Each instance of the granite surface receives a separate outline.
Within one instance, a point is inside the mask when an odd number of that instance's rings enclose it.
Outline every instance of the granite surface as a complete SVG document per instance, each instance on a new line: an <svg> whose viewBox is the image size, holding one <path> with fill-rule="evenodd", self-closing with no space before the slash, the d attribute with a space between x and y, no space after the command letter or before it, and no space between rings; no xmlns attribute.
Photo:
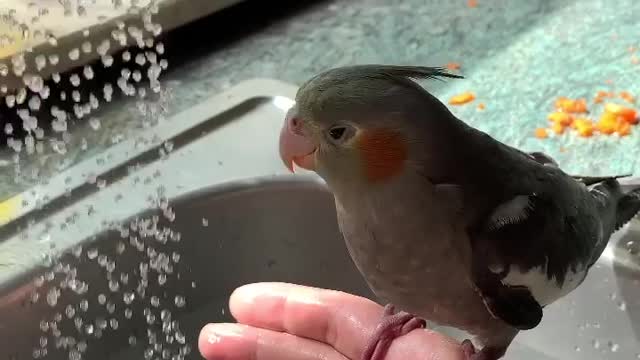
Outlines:
<svg viewBox="0 0 640 360"><path fill-rule="evenodd" d="M597 90L640 92L638 81L639 65L633 63L630 47L639 45L640 23L640 1L579 0L532 1L526 0L477 0L477 7L469 7L466 0L447 1L421 0L330 0L296 6L294 11L277 10L280 2L248 4L181 30L165 39L170 71L163 78L171 97L168 101L168 115L181 111L240 81L256 77L268 77L299 84L315 73L334 66L361 63L436 65L459 62L466 79L443 82L424 82L425 86L443 100L454 94L469 90L476 93L478 101L487 105L483 112L473 105L452 108L462 119L507 143L529 150L541 150L557 158L563 167L574 173L636 173L640 171L640 129L627 137L597 137L586 139L569 135L543 140L533 138L533 130L544 123L556 96L584 97L591 99ZM111 144L145 129L139 111L132 99L120 99L102 108L102 125L98 132L82 123L75 127L65 155L53 154L22 160L23 175L16 179L9 154L0 155L0 200L23 190L35 182L88 156L99 152ZM183 36L198 39L197 45L185 45ZM82 138L90 145L84 149L79 145ZM247 10L258 11L251 16Z"/></svg>

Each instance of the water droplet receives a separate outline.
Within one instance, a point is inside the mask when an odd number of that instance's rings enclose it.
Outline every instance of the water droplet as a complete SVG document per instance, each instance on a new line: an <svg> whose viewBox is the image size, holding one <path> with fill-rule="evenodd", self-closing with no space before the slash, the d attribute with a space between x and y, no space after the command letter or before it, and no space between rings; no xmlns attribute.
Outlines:
<svg viewBox="0 0 640 360"><path fill-rule="evenodd" d="M608 344L608 346L611 352L617 352L619 349L619 344L615 343L611 341L609 341Z"/></svg>
<svg viewBox="0 0 640 360"><path fill-rule="evenodd" d="M8 108L12 108L15 106L16 100L15 96L13 95L9 95L5 97L5 102Z"/></svg>
<svg viewBox="0 0 640 360"><path fill-rule="evenodd" d="M87 252L87 257L91 260L96 259L98 256L98 250L95 248L91 249L90 248Z"/></svg>
<svg viewBox="0 0 640 360"><path fill-rule="evenodd" d="M146 58L144 54L142 53L140 53L136 55L135 60L136 63L141 66L145 64L146 62Z"/></svg>
<svg viewBox="0 0 640 360"><path fill-rule="evenodd" d="M97 131L98 130L99 130L101 126L101 122L99 118L93 117L89 119L89 124L92 129Z"/></svg>
<svg viewBox="0 0 640 360"><path fill-rule="evenodd" d="M158 284L161 286L165 284L167 280L167 278L166 274L162 274L162 273L158 275Z"/></svg>
<svg viewBox="0 0 640 360"><path fill-rule="evenodd" d="M185 298L184 297L180 295L176 295L174 301L176 306L180 308L185 306L186 302Z"/></svg>
<svg viewBox="0 0 640 360"><path fill-rule="evenodd" d="M0 63L0 76L6 77L9 73L9 68L6 64L2 63Z"/></svg>
<svg viewBox="0 0 640 360"><path fill-rule="evenodd" d="M88 301L86 299L82 299L79 304L79 308L84 312L86 312L88 309Z"/></svg>
<svg viewBox="0 0 640 360"><path fill-rule="evenodd" d="M96 326L100 329L106 329L108 325L106 319L102 318L97 318L96 321Z"/></svg>
<svg viewBox="0 0 640 360"><path fill-rule="evenodd" d="M120 287L119 283L115 280L114 281L113 279L109 281L109 288L112 292L116 292L119 291Z"/></svg>
<svg viewBox="0 0 640 360"><path fill-rule="evenodd" d="M131 53L128 51L124 51L122 54L122 58L124 62L127 62L131 60Z"/></svg>
<svg viewBox="0 0 640 360"><path fill-rule="evenodd" d="M45 56L43 55L37 55L35 59L36 69L39 71L41 71L46 65L47 60Z"/></svg>
<svg viewBox="0 0 640 360"><path fill-rule="evenodd" d="M95 330L94 325L92 324L89 324L85 325L85 333L89 335L93 334Z"/></svg>
<svg viewBox="0 0 640 360"><path fill-rule="evenodd" d="M52 288L48 291L46 299L47 299L47 303L52 307L56 305L59 297L60 295L60 291L59 289L54 287L55 288Z"/></svg>
<svg viewBox="0 0 640 360"><path fill-rule="evenodd" d="M203 227L208 227L209 221L208 223L208 219L204 218L202 218L202 223Z"/></svg>
<svg viewBox="0 0 640 360"><path fill-rule="evenodd" d="M103 294L99 294L98 297L98 302L100 305L104 305L106 302L106 296Z"/></svg>
<svg viewBox="0 0 640 360"><path fill-rule="evenodd" d="M626 302L623 301L618 304L618 309L621 311L626 311L627 307Z"/></svg>
<svg viewBox="0 0 640 360"><path fill-rule="evenodd" d="M27 96L27 92L25 88L20 88L16 96L16 100L17 104L23 104L25 101Z"/></svg>
<svg viewBox="0 0 640 360"><path fill-rule="evenodd" d="M82 52L87 53L91 53L92 49L92 44L88 41L84 41L81 46Z"/></svg>
<svg viewBox="0 0 640 360"><path fill-rule="evenodd" d="M152 306L157 307L160 305L160 299L156 296L152 296L150 300Z"/></svg>
<svg viewBox="0 0 640 360"><path fill-rule="evenodd" d="M50 64L54 66L58 64L60 60L60 59L59 55L55 54L51 54L48 56L48 60ZM58 73L54 73L58 75L58 79L59 79L59 75ZM55 82L55 77L54 80Z"/></svg>
<svg viewBox="0 0 640 360"><path fill-rule="evenodd" d="M110 55L106 55L101 57L101 60L105 68L107 68L113 65L114 60L112 56Z"/></svg>
<svg viewBox="0 0 640 360"><path fill-rule="evenodd" d="M69 50L68 56L70 60L74 61L78 60L80 55L80 50L77 48L75 48L70 51Z"/></svg>
<svg viewBox="0 0 640 360"><path fill-rule="evenodd" d="M125 318L130 319L131 319L132 315L132 310L128 308L126 310L125 308L124 314Z"/></svg>
<svg viewBox="0 0 640 360"><path fill-rule="evenodd" d="M110 314L113 314L116 308L116 305L114 303L110 302L108 302L106 306L107 310Z"/></svg>
<svg viewBox="0 0 640 360"><path fill-rule="evenodd" d="M83 74L86 79L90 79L89 80L94 78L94 73L92 67L88 65L86 65L83 70Z"/></svg>
<svg viewBox="0 0 640 360"><path fill-rule="evenodd" d="M58 42L57 43L57 39L53 34L49 33L47 34L46 35L46 39L49 44L53 46L57 46Z"/></svg>
<svg viewBox="0 0 640 360"><path fill-rule="evenodd" d="M600 341L596 339L595 338L592 342L593 348L595 349L599 349L600 347Z"/></svg>
<svg viewBox="0 0 640 360"><path fill-rule="evenodd" d="M69 352L69 360L80 360L82 359L82 355L79 351L75 349L71 349Z"/></svg>
<svg viewBox="0 0 640 360"><path fill-rule="evenodd" d="M71 74L69 78L70 83L75 87L78 87L80 84L80 77L76 74Z"/></svg>
<svg viewBox="0 0 640 360"><path fill-rule="evenodd" d="M124 303L127 304L127 305L132 303L135 298L135 294L131 292L126 292L125 294L124 292L123 299Z"/></svg>

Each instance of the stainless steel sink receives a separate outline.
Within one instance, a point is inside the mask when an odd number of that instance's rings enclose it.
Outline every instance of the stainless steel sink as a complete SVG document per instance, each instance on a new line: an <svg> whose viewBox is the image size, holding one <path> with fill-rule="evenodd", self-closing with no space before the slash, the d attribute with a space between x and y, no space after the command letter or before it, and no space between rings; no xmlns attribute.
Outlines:
<svg viewBox="0 0 640 360"><path fill-rule="evenodd" d="M162 332L162 311L169 310L173 319L180 319L180 330L192 346L202 326L211 321L231 320L226 310L228 296L234 288L249 282L278 280L340 289L363 295L370 295L351 262L337 228L332 198L318 181L299 181L286 179L239 183L201 190L172 201L171 206L177 217L172 224L159 210L135 217L141 219L158 218L158 230L169 226L173 233L181 234L181 241L162 244L152 236L145 238L132 230L123 237L120 230L112 230L101 234L89 245L85 245L79 260L71 253L60 262L78 270L78 279L89 283L88 291L81 295L64 289L56 307L50 307L45 300L29 305L30 290L35 286L33 282L24 283L13 291L14 299L5 298L0 305L0 317L4 326L0 329L0 341L3 352L19 359L29 359L42 334L48 336L47 359L68 359L68 349L56 350L51 330L43 332L38 325L42 319L54 319L58 311L63 319L57 326L63 336L72 336L78 341L88 341L84 359L139 359L148 346L147 329L158 329L158 342L175 353L181 348L174 329L166 331L177 339L170 345ZM139 264L151 264L147 248L167 255L173 272L160 271L168 277L162 287L158 282L158 274L151 265L144 298L136 290L140 278ZM100 266L101 255L116 261L113 277L120 285L117 291L110 290L106 267ZM47 281L38 291L44 296L65 277L59 273L54 281ZM141 252L129 240L135 233L146 248ZM153 326L148 324L144 307L151 309L156 319ZM107 326L99 340L95 338L101 319L105 319ZM137 346L130 347L127 340L132 333L137 336ZM185 297L185 307L176 306L175 295ZM84 320L79 334L73 321L79 316ZM74 303L72 319L67 319L66 306ZM120 273L129 274L129 284L121 284ZM89 301L88 311L83 312L79 303L85 299ZM125 318L125 307L133 310L131 319ZM111 327L111 318L118 320L117 332ZM87 334L87 324L94 324L93 334ZM129 292L135 293L135 299L129 304L125 303L130 299ZM109 314L109 302L115 305L114 314ZM154 308L153 296L158 296L159 306ZM175 251L181 256L177 263L172 255ZM193 346L194 354L189 358L198 358L197 349ZM105 304L99 304L102 293Z"/></svg>
<svg viewBox="0 0 640 360"><path fill-rule="evenodd" d="M50 181L49 186L24 193L22 198L31 201L0 232L0 328L0 358L20 360L36 357L47 359L152 359L173 358L199 359L195 343L200 328L207 322L228 321L227 297L236 286L255 281L283 281L339 289L366 296L372 296L352 264L337 227L333 199L321 181L313 175L286 175L276 151L278 128L296 87L278 82L261 80L245 83L165 123L147 135L160 140L139 145L139 140L121 143L100 157L110 161L82 163ZM596 359L636 359L640 351L640 227L637 222L618 233L584 284L571 295L548 308L541 327L519 335L505 359L539 360ZM94 182L86 183L89 176L106 180L99 192ZM157 152L169 142L174 149L168 155ZM45 204L33 205L31 200L45 197L50 198ZM445 332L458 338L465 335L442 327Z"/></svg>

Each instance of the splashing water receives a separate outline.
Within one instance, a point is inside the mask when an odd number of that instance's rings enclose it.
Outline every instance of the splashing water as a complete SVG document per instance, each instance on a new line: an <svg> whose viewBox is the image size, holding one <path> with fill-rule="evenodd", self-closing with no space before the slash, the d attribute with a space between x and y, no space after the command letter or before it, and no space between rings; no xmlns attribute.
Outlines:
<svg viewBox="0 0 640 360"><path fill-rule="evenodd" d="M65 157L75 149L88 150L90 142L84 137L76 137L75 127L84 126L97 133L108 126L96 114L103 104L111 102L116 96L135 97L142 128L158 123L166 111L166 95L159 78L169 64L162 56L166 47L155 39L162 31L162 27L152 21L158 10L158 0L153 0L143 7L132 0L130 13L140 14L142 25L118 21L106 38L89 41L90 31L86 29L77 45L64 51L55 51L63 41L50 32L26 26L23 34L28 38L39 38L55 50L51 54L37 54L37 48L13 55L9 61L0 60L0 82L7 76L18 76L22 83L14 90L4 85L0 87L6 106L15 113L21 124L7 123L0 127L12 152L13 176L16 183L43 183L41 167L59 168L70 165ZM124 224L108 224L107 228L121 235L107 250L95 244L86 248L77 246L62 254L56 249L47 249L45 258L48 271L32 280L36 290L30 296L31 303L48 307L52 315L33 325L39 329L41 335L33 345L32 358L44 359L62 350L70 360L88 359L92 341L114 332L128 331L128 324L143 319L147 325L146 334L125 335L125 343L131 346L145 344L140 354L142 358L181 360L192 352L177 316L189 305L186 296L172 291L171 284L184 281L177 270L181 255L171 247L182 240L180 234L160 225L158 215ZM59 5L66 16L87 17L92 11L92 2L60 0ZM85 85L97 80L100 66L120 70L116 80L99 85L98 91L86 93ZM100 61L93 65L81 65L73 73L65 74L54 71L50 68L66 62L74 63L83 61L94 54ZM154 204L169 223L177 216L165 199L159 198ZM101 190L109 185L106 180L89 173L85 181ZM116 69L115 46L133 46L121 53L124 68ZM140 259L134 268L118 262L119 258L128 256ZM53 10L40 7L35 10L39 19L48 16ZM63 229L77 221L72 215L64 224L55 224ZM123 8L128 1L113 0L113 8ZM166 155L172 151L173 144L167 143L162 147ZM0 43L17 41L0 37ZM96 211L91 205L86 214L90 215ZM50 239L47 243L55 244L57 239ZM114 136L113 144L122 140ZM43 204L50 199L38 199ZM24 55L33 51L34 57Z"/></svg>

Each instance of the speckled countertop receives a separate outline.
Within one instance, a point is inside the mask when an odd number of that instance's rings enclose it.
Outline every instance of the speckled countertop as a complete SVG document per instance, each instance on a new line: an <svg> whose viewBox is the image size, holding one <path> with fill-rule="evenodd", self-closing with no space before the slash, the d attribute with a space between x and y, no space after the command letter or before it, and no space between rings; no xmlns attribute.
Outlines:
<svg viewBox="0 0 640 360"><path fill-rule="evenodd" d="M164 81L170 90L169 114L181 111L240 81L256 77L268 77L299 84L317 72L335 66L360 63L385 63L427 65L441 65L451 62L460 62L465 80L425 83L426 87L444 100L453 94L468 90L476 93L478 102L486 103L485 111L478 111L475 104L452 108L461 118L507 143L530 150L542 150L557 158L563 167L574 173L615 173L640 172L640 128L626 138L602 137L583 139L570 135L540 141L532 136L534 128L544 124L555 98L561 96L592 98L598 90L617 91L626 90L640 95L639 73L640 65L633 64L630 47L640 45L640 1L582 0L578 1L478 0L477 7L469 8L466 0L445 1L413 0L333 0L315 2L278 17L278 3L246 4L223 15L204 21L167 38L166 44L170 65ZM90 143L88 150L81 150L80 146L70 146L64 156L51 156L52 161L39 165L41 178L109 146L115 138L132 136L143 129L138 111L132 101L120 100L102 110L102 128L97 132L81 126L74 131ZM29 186L27 179L15 180L9 165L0 158L0 200ZM187 48L179 40L180 36L197 37L200 44ZM247 9L263 16L248 14Z"/></svg>

